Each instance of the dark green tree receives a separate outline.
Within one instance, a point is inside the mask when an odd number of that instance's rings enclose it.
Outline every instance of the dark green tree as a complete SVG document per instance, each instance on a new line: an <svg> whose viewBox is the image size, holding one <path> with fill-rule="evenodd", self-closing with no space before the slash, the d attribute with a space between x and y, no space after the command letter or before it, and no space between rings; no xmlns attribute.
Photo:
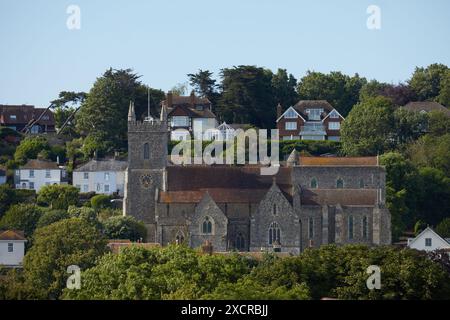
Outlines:
<svg viewBox="0 0 450 320"><path fill-rule="evenodd" d="M216 84L216 80L212 78L213 73L208 70L203 70L199 69L197 73L193 74L188 74L190 84L194 89L197 94L202 97L208 98L214 107L215 107L218 99L220 95L217 90L218 90L218 85Z"/></svg>
<svg viewBox="0 0 450 320"><path fill-rule="evenodd" d="M0 230L8 229L24 231L26 237L30 237L33 233L37 226L37 224L44 211L39 207L35 205L31 204L18 204L10 207L1 219L0 222Z"/></svg>
<svg viewBox="0 0 450 320"><path fill-rule="evenodd" d="M286 69L278 69L277 73L274 74L272 78L272 85L274 96L275 101L278 105L279 102L285 109L292 106L296 103L298 99L298 95L296 91L297 81L293 75L287 73Z"/></svg>
<svg viewBox="0 0 450 320"><path fill-rule="evenodd" d="M79 196L79 191L76 187L69 185L49 185L41 188L41 189L38 193L37 201L41 204L49 206L52 209L62 209L66 210L71 205L77 205Z"/></svg>
<svg viewBox="0 0 450 320"><path fill-rule="evenodd" d="M432 100L436 100L440 94L442 88L441 83L447 76L449 69L446 65L440 64L432 64L425 68L421 67L416 67L415 71L409 81L409 84L418 97L419 101ZM447 83L445 79L444 85ZM444 92L447 90L445 87Z"/></svg>
<svg viewBox="0 0 450 320"><path fill-rule="evenodd" d="M436 230L436 231L441 237L448 238L450 237L450 217L448 217L444 219L437 225Z"/></svg>
<svg viewBox="0 0 450 320"><path fill-rule="evenodd" d="M145 225L141 222L130 216L113 216L108 219L103 223L103 227L105 235L110 239L128 239L132 241L145 240L147 234Z"/></svg>

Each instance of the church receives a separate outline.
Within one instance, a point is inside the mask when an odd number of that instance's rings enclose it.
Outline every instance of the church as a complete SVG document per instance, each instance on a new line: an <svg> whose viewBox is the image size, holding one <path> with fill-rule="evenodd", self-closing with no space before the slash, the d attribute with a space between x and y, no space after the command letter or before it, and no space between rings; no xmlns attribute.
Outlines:
<svg viewBox="0 0 450 320"><path fill-rule="evenodd" d="M124 213L144 222L148 230L147 241L166 245L170 243L184 243L194 248L209 242L216 251L273 251L297 254L308 248L333 243L340 245L349 244L385 245L391 243L391 217L385 203L385 169L379 165L378 157L302 157L294 150L286 161L282 163L277 174L272 176L260 175L260 165L233 166L229 165L174 165L168 159L168 138L167 110L163 107L159 119L136 120L134 105L130 104L128 119L128 166L125 180Z"/></svg>

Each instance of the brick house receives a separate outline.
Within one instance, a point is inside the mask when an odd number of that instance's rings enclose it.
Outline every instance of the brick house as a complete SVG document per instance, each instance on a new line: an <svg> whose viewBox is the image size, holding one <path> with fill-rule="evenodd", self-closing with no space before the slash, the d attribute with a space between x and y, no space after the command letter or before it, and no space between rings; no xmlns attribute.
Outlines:
<svg viewBox="0 0 450 320"><path fill-rule="evenodd" d="M161 101L161 106L163 106L167 109L168 115L167 115L171 141L172 140L187 140L189 135L193 138L198 139L201 135L214 130L217 126L217 121L216 116L212 111L212 104L208 99L195 96L193 91L190 96L176 96L171 93L173 92L168 92L165 100ZM207 137L203 139L209 139Z"/></svg>
<svg viewBox="0 0 450 320"><path fill-rule="evenodd" d="M4 126L21 132L25 127L33 121L39 119L30 130L30 133L34 134L48 132L55 132L55 120L53 112L44 108L37 108L32 105L0 105L0 126Z"/></svg>
<svg viewBox="0 0 450 320"><path fill-rule="evenodd" d="M277 106L277 125L280 135L280 139L285 140L328 140L339 141L341 124L345 118L325 100L302 100L290 107L283 113L281 104Z"/></svg>

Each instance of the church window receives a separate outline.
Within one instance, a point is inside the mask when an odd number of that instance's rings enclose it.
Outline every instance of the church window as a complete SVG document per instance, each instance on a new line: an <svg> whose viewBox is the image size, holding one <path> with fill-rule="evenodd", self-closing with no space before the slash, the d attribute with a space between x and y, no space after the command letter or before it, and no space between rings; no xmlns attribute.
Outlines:
<svg viewBox="0 0 450 320"><path fill-rule="evenodd" d="M344 183L343 179L339 178L338 178L336 182L336 188L339 188L340 189L344 187Z"/></svg>
<svg viewBox="0 0 450 320"><path fill-rule="evenodd" d="M348 223L348 237L350 240L353 239L354 233L354 225L353 216L349 216Z"/></svg>
<svg viewBox="0 0 450 320"><path fill-rule="evenodd" d="M184 234L180 231L179 230L176 236L176 244L182 244L184 241Z"/></svg>
<svg viewBox="0 0 450 320"><path fill-rule="evenodd" d="M239 233L236 238L236 249L241 250L245 249L245 240L242 234L240 233Z"/></svg>
<svg viewBox="0 0 450 320"><path fill-rule="evenodd" d="M146 143L144 145L144 159L147 160L150 158L150 154L149 145L150 144Z"/></svg>
<svg viewBox="0 0 450 320"><path fill-rule="evenodd" d="M311 217L308 222L309 226L308 235L309 235L309 239L313 239L314 237L314 219Z"/></svg>
<svg viewBox="0 0 450 320"><path fill-rule="evenodd" d="M313 189L319 188L318 187L317 179L316 178L312 178L310 183L310 187Z"/></svg>
<svg viewBox="0 0 450 320"><path fill-rule="evenodd" d="M202 233L205 234L211 234L212 232L212 222L211 222L209 217L205 217L205 218L202 225Z"/></svg>
<svg viewBox="0 0 450 320"><path fill-rule="evenodd" d="M268 232L269 230L269 245L271 245L275 243L276 241L280 242L280 234L281 232L279 227L277 223L275 222L273 222L270 226Z"/></svg>

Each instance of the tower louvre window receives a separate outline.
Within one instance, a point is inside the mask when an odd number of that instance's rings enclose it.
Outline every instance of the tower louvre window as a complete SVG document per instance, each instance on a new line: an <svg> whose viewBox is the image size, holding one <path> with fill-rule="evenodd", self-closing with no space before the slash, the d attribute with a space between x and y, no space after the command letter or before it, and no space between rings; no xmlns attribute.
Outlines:
<svg viewBox="0 0 450 320"><path fill-rule="evenodd" d="M146 143L144 145L144 159L147 160L150 158L150 154L149 145L150 144Z"/></svg>

